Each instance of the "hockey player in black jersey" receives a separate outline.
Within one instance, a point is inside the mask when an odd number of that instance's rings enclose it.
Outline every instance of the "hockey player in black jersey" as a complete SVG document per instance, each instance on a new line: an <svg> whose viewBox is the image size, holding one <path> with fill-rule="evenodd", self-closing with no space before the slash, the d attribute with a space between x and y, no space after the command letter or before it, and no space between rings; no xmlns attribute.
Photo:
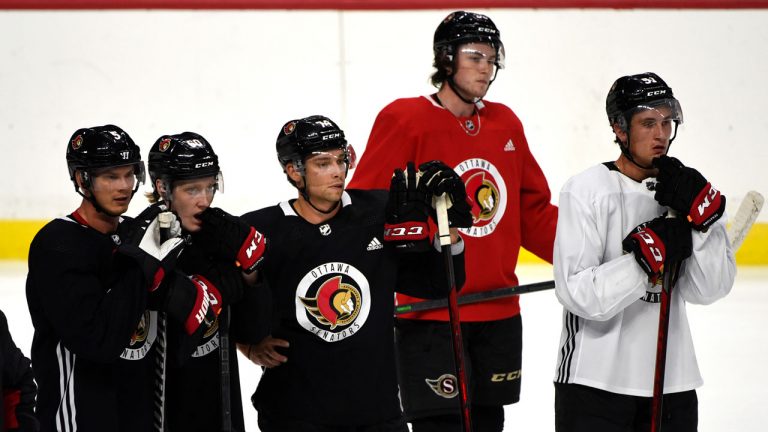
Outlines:
<svg viewBox="0 0 768 432"><path fill-rule="evenodd" d="M182 323L169 322L167 336L168 346L166 363L165 422L168 431L244 431L244 425L235 346L228 336L228 305L239 300L242 294L246 278L256 280L250 276L262 259L266 241L263 236L237 218L210 207L216 192L223 189L223 179L217 156L209 142L204 137L192 132L159 137L149 152L148 167L153 189L147 198L156 205L165 205L178 216L181 226L181 234L189 240L177 260L176 269L189 274L197 274L220 292L222 312L190 350ZM250 256L244 251L253 246ZM226 343L226 349L221 349L221 343Z"/></svg>
<svg viewBox="0 0 768 432"><path fill-rule="evenodd" d="M9 330L5 315L0 310L0 392L0 427L0 431L9 432L38 432L39 424L34 414L36 392L37 388L34 382L30 362L15 344Z"/></svg>
<svg viewBox="0 0 768 432"><path fill-rule="evenodd" d="M37 414L43 431L150 431L153 427L153 393L157 338L157 311L149 309L165 308L174 319L187 323L190 333L203 332L202 324L215 319L205 284L175 273L173 261L182 242L175 238L153 248L146 240L157 235L156 208L132 220L121 217L145 176L139 148L121 128L111 125L78 129L68 141L66 155L70 178L82 198L80 206L69 215L49 222L35 236L29 250L29 271L26 285L28 305L35 330L31 354L34 374L38 385Z"/></svg>
<svg viewBox="0 0 768 432"><path fill-rule="evenodd" d="M252 401L259 414L259 426L262 431L408 431L401 413L395 369L393 331L394 288L398 287L422 298L446 297L449 289L444 264L429 232L430 203L437 184L452 185L450 192L455 199L466 199L463 185L449 167L439 169L433 182L420 182L412 163L405 172L399 169L393 179L390 193L384 190L345 190L346 177L354 161L343 132L333 121L322 115L286 122L276 139L278 159L291 183L298 189L298 198L245 214L243 218L270 238L269 252L259 273L271 290L275 316L272 335L288 342L290 346L280 351L288 359L285 363L265 370ZM453 247L457 287L464 282L463 241L455 235ZM259 340L241 340L252 344Z"/></svg>

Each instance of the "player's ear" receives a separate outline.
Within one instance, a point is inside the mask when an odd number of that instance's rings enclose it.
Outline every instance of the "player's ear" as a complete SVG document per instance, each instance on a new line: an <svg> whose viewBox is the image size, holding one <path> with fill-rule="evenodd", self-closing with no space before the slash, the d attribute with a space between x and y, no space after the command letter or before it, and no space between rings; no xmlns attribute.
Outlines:
<svg viewBox="0 0 768 432"><path fill-rule="evenodd" d="M613 123L613 128L614 132L619 140L624 143L628 142L627 141L627 132L620 127L618 123Z"/></svg>
<svg viewBox="0 0 768 432"><path fill-rule="evenodd" d="M301 174L295 167L293 163L288 163L285 167L285 172L294 183L297 184L301 183L303 179Z"/></svg>

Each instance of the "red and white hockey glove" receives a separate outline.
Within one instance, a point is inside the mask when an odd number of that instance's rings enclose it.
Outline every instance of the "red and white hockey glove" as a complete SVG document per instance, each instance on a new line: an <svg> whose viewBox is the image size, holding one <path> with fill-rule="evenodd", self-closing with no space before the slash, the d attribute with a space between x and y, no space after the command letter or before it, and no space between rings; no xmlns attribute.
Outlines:
<svg viewBox="0 0 768 432"><path fill-rule="evenodd" d="M400 167L394 171L391 181L388 200L385 212L384 240L394 245L398 250L408 252L422 252L431 248L433 236L428 220L430 208L429 200L423 188L419 188L419 179L413 162L407 162L405 173Z"/></svg>
<svg viewBox="0 0 768 432"><path fill-rule="evenodd" d="M705 179L697 170L683 165L678 159L664 155L653 160L653 164L658 170L655 198L661 205L667 206L679 212L686 215L693 228L699 231L705 231L723 215L727 199Z"/></svg>
<svg viewBox="0 0 768 432"><path fill-rule="evenodd" d="M167 274L173 270L176 260L186 244L184 239L177 237L173 237L161 243L158 216L166 208L161 204L153 204L147 208L135 218L126 220L119 225L118 229L119 245L116 252L134 260L142 270L147 284L147 289L151 292L156 291Z"/></svg>
<svg viewBox="0 0 768 432"><path fill-rule="evenodd" d="M200 275L194 275L187 277L177 273L176 279L169 290L165 309L171 317L181 323L189 335L195 334L202 325L205 330L214 324L223 306L220 292L209 280Z"/></svg>
<svg viewBox="0 0 768 432"><path fill-rule="evenodd" d="M691 255L692 251L692 235L690 227L685 221L679 218L667 218L662 216L640 225L631 231L629 235L622 241L623 251L634 253L635 259L648 276L650 282L655 284L663 272L665 263L674 262L679 262Z"/></svg>
<svg viewBox="0 0 768 432"><path fill-rule="evenodd" d="M246 273L251 273L256 270L264 258L267 247L267 240L264 235L238 217L232 215L218 208L210 207L197 216L203 223L202 230L197 234L206 248L210 248L209 252L219 255L226 259L231 259Z"/></svg>

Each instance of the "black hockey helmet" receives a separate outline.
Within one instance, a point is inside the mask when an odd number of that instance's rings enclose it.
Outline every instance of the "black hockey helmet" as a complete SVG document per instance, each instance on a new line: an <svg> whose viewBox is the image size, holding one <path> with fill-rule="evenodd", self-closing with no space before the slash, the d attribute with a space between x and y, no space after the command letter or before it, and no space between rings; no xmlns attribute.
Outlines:
<svg viewBox="0 0 768 432"><path fill-rule="evenodd" d="M315 115L304 118L289 121L281 128L276 141L276 148L278 160L283 168L289 163L293 163L297 170L303 174L303 163L306 157L314 153L332 149L340 149L344 151L348 166L354 163L354 153L348 145L344 133L335 122L322 115Z"/></svg>
<svg viewBox="0 0 768 432"><path fill-rule="evenodd" d="M156 180L161 180L167 182L167 189L172 189L172 181L194 179L208 177L215 177L217 182L217 190L223 190L223 179L217 157L210 143L202 136L193 132L184 132L179 134L161 136L155 142L150 150L148 158L148 167L153 190L157 194Z"/></svg>
<svg viewBox="0 0 768 432"><path fill-rule="evenodd" d="M72 134L67 146L66 157L70 178L74 185L76 192L80 193L75 176L76 171L82 172L83 187L89 188L91 184L91 178L94 170L113 167L135 165L135 175L137 180L134 191L138 190L139 185L145 181L145 171L139 148L128 134L119 127L112 124L79 129Z"/></svg>
<svg viewBox="0 0 768 432"><path fill-rule="evenodd" d="M673 121L678 125L683 123L683 115L679 102L674 96L672 89L656 73L645 73L620 77L614 82L607 96L606 103L606 110L610 125L617 123L622 130L627 131L633 114L640 110L651 109L666 105L671 111Z"/></svg>
<svg viewBox="0 0 768 432"><path fill-rule="evenodd" d="M457 45L475 42L487 43L499 50L503 45L500 38L500 33L498 29L491 19L485 15L477 13L462 11L455 11L447 16L438 26L434 34L433 47L436 59L439 53L445 50L449 55L453 54Z"/></svg>

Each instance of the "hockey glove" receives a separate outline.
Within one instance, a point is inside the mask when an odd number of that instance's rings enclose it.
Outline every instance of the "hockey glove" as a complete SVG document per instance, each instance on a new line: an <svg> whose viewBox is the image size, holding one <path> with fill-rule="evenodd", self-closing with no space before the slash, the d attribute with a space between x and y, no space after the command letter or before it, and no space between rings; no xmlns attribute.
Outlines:
<svg viewBox="0 0 768 432"><path fill-rule="evenodd" d="M407 162L405 173L401 168L395 169L390 185L389 195L385 212L384 240L393 244L398 250L408 252L422 252L428 250L431 246L433 235L428 221L429 217L429 209L428 198L419 186L419 179L413 162Z"/></svg>
<svg viewBox="0 0 768 432"><path fill-rule="evenodd" d="M247 224L241 219L218 208L210 207L197 216L203 223L199 236L205 247L210 248L209 252L220 256L225 259L234 261L245 273L251 273L256 270L263 259L267 246L267 239L259 231Z"/></svg>
<svg viewBox="0 0 768 432"><path fill-rule="evenodd" d="M679 218L669 218L662 216L638 226L622 241L623 251L634 253L637 262L648 275L649 281L655 284L662 274L666 263L680 262L692 254L692 234L689 224Z"/></svg>
<svg viewBox="0 0 768 432"><path fill-rule="evenodd" d="M471 212L471 207L467 200L467 196L465 186L460 176L452 169L440 161L434 160L422 164L418 167L421 173L421 182L431 200L433 207L436 198L445 193L449 197L448 212L449 226L457 228L468 228L472 226L473 220ZM433 210L432 215L434 220L437 221L436 217Z"/></svg>
<svg viewBox="0 0 768 432"><path fill-rule="evenodd" d="M130 258L137 263L143 272L149 292L153 292L158 289L165 276L174 268L176 260L186 244L182 238L173 237L160 244L160 232L158 222L158 215L166 209L162 204L155 204L150 206L135 218L121 223L118 228L118 235L121 240L116 252Z"/></svg>
<svg viewBox="0 0 768 432"><path fill-rule="evenodd" d="M189 335L195 334L199 328L208 329L214 324L222 308L222 299L219 290L207 279L200 275L185 276L177 273L169 289L166 304L164 308L171 317L182 324Z"/></svg>
<svg viewBox="0 0 768 432"><path fill-rule="evenodd" d="M687 215L687 219L696 230L705 231L723 215L726 203L726 198L708 182L697 170L684 166L678 159L664 155L653 160L653 164L658 170L655 198L661 205L668 206L682 214Z"/></svg>

